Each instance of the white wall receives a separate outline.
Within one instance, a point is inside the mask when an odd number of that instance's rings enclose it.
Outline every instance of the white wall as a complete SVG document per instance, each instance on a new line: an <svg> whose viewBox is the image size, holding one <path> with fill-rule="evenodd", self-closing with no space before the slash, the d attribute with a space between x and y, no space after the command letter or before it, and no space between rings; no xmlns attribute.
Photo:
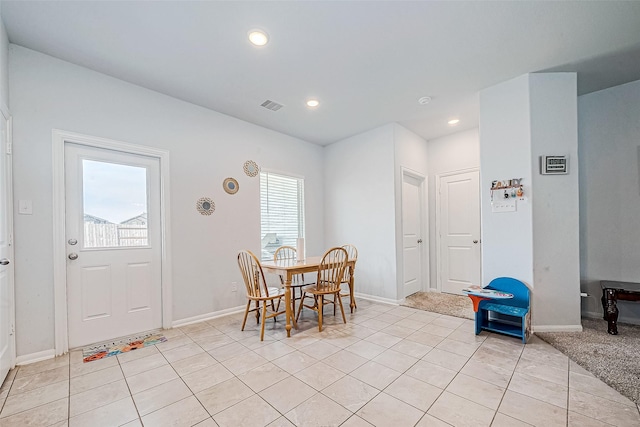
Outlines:
<svg viewBox="0 0 640 427"><path fill-rule="evenodd" d="M576 73L543 73L522 76L482 91L480 95L480 131L483 264L483 283L487 284L494 277L509 276L522 280L532 289L532 323L535 330L580 330L579 279L578 186L577 162L566 176L541 176L539 170L539 156L543 154L564 154L569 156L570 162L577 159L577 126ZM492 213L490 195L491 181L522 177L527 203L518 202L516 212Z"/></svg>
<svg viewBox="0 0 640 427"><path fill-rule="evenodd" d="M394 125L386 125L324 147L324 185L327 195L324 206L325 224L325 242L327 247L349 243L353 244L359 249L359 257L355 272L355 292L393 300L397 300L396 269L394 162Z"/></svg>
<svg viewBox="0 0 640 427"><path fill-rule="evenodd" d="M55 128L169 150L171 166L171 201L173 257L174 321L245 304L244 292L231 293L230 281L242 282L235 258L238 250L246 248L257 252L260 246L259 203L259 179L245 176L241 166L250 158L263 167L305 176L306 241L308 254L319 254L325 247L323 237L323 162L322 147L171 98L12 44L9 62L11 109L14 119L14 166L15 200L33 200L34 215L15 215L17 354L25 355L53 348L52 217L52 129ZM210 217L199 215L195 208L196 199L205 196L213 197L217 211ZM223 192L222 182L227 177L236 177L241 188L235 196Z"/></svg>
<svg viewBox="0 0 640 427"><path fill-rule="evenodd" d="M578 97L578 120L580 167L580 232L581 238L580 253L582 290L591 296L583 301L583 314L600 317L602 313L600 280L640 282L640 82L636 81L624 85ZM619 321L640 324L640 303L619 301L620 313Z"/></svg>
<svg viewBox="0 0 640 427"><path fill-rule="evenodd" d="M9 93L8 60L9 42L2 16L1 5L0 6L0 100L5 106L9 107Z"/></svg>
<svg viewBox="0 0 640 427"><path fill-rule="evenodd" d="M577 77L575 73L541 73L529 75L530 90L532 173L533 201L532 205L534 273L534 291L532 295L532 304L535 317L532 321L538 330L545 326L568 325L580 325L580 302L579 215L579 179L577 121ZM543 155L567 155L569 159L569 173L565 175L542 175L539 171L539 158Z"/></svg>
<svg viewBox="0 0 640 427"><path fill-rule="evenodd" d="M428 223L428 192L427 188L428 168L428 150L427 143L424 139L400 125L393 123L394 137L395 167L395 186L396 226L396 235L397 295L396 299L400 300L404 298L404 279L403 275L404 265L402 209L402 198L403 168L425 178L425 196L422 208L423 217L421 219L424 231L421 237L424 242L422 246L423 284L423 291L430 287L429 280L430 275L429 264L429 245L430 237Z"/></svg>
<svg viewBox="0 0 640 427"><path fill-rule="evenodd" d="M480 170L481 182L480 186L482 227L482 281L485 286L494 278L504 276L514 277L531 286L533 282L532 210L530 203L517 205L517 212L499 213L491 213L490 189L492 180L505 180L515 178L522 178L525 192L531 199L531 147L529 99L529 81L528 74L484 90L480 92Z"/></svg>
<svg viewBox="0 0 640 427"><path fill-rule="evenodd" d="M429 204L429 242L430 286L433 290L437 289L437 258L436 235L436 176L442 174L474 168L479 168L480 162L479 130L475 128L432 140L427 142L429 182L428 190Z"/></svg>

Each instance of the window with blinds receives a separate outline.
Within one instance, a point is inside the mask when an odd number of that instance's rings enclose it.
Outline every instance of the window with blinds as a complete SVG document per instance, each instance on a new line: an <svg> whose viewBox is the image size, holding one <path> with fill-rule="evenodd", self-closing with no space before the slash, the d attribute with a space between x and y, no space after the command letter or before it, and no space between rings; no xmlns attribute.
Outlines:
<svg viewBox="0 0 640 427"><path fill-rule="evenodd" d="M272 260L276 249L281 246L291 246L296 247L296 239L304 236L304 180L300 178L267 172L260 172L261 225L261 235L262 243L261 260Z"/></svg>

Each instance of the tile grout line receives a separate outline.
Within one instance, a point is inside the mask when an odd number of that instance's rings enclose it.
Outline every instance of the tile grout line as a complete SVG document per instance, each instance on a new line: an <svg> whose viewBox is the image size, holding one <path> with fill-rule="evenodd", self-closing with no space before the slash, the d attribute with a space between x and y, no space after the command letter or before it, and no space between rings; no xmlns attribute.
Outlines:
<svg viewBox="0 0 640 427"><path fill-rule="evenodd" d="M142 418L135 400L128 381L123 369L121 361L118 357L118 355L116 355L112 357L116 357L120 371L121 372L126 385L129 392L129 397L131 400L138 416L138 419L142 425ZM134 420L129 421L130 422Z"/></svg>

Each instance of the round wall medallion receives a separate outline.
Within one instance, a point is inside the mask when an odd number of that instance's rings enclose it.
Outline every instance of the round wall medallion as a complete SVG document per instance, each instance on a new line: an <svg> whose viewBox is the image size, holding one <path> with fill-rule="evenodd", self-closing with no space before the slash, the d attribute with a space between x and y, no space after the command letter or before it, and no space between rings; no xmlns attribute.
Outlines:
<svg viewBox="0 0 640 427"><path fill-rule="evenodd" d="M223 183L223 187L225 191L229 194L236 194L239 189L239 185L236 179L232 178L226 178Z"/></svg>
<svg viewBox="0 0 640 427"><path fill-rule="evenodd" d="M244 163L244 171L247 176L253 177L257 176L258 172L259 172L259 168L256 162L252 161L253 160L249 160Z"/></svg>
<svg viewBox="0 0 640 427"><path fill-rule="evenodd" d="M205 197L203 197L198 200L196 204L196 208L201 215L211 215L215 210L215 204L212 199Z"/></svg>

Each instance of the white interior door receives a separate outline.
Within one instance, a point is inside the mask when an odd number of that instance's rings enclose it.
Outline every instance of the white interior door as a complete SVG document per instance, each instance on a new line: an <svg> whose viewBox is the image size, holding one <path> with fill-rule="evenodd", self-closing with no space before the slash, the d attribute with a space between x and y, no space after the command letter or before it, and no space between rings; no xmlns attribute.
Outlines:
<svg viewBox="0 0 640 427"><path fill-rule="evenodd" d="M67 271L67 294L69 347L72 348L160 328L162 324L160 194L160 180L159 159L92 147L65 143L65 175Z"/></svg>
<svg viewBox="0 0 640 427"><path fill-rule="evenodd" d="M481 275L480 213L479 202L479 174L477 170L440 177L439 199L439 219L440 252L441 259L439 264L440 268L441 290L446 293L463 294L462 289L472 284L480 285Z"/></svg>
<svg viewBox="0 0 640 427"><path fill-rule="evenodd" d="M422 290L422 278L423 274L422 261L424 259L422 251L422 185L425 180L403 173L402 194L403 265L404 298L405 297Z"/></svg>
<svg viewBox="0 0 640 427"><path fill-rule="evenodd" d="M14 365L14 330L13 326L14 312L13 279L11 223L13 205L11 198L11 157L8 152L9 148L7 141L7 119L0 113L0 246L0 384L3 382L9 370Z"/></svg>

